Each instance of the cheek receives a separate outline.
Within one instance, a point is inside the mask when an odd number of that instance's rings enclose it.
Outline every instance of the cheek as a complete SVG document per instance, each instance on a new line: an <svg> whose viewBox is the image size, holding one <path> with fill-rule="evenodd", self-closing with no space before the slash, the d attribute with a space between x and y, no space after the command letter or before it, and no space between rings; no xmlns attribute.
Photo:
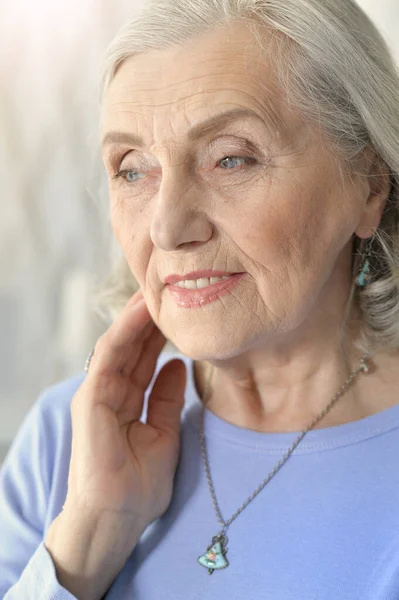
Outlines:
<svg viewBox="0 0 399 600"><path fill-rule="evenodd" d="M259 196L255 202L235 218L231 237L243 253L256 265L260 268L264 267L272 276L274 282L280 282L284 287L287 285L302 288L323 270L323 265L327 266L330 255L337 254L345 243L349 230L345 210L339 198L325 187L301 185L296 177L293 185L292 177L286 181L275 181L267 193Z"/></svg>
<svg viewBox="0 0 399 600"><path fill-rule="evenodd" d="M273 195L267 195L247 212L241 212L232 221L234 225L234 231L231 236L234 241L243 253L260 266L265 266L273 270L282 261L286 262L291 255L293 246L296 246L297 229L301 227L301 223L292 214L289 200L278 193L277 197Z"/></svg>
<svg viewBox="0 0 399 600"><path fill-rule="evenodd" d="M110 210L110 220L113 231L121 246L125 248L127 244L130 245L136 241L140 232L143 231L143 208L137 205L128 197L114 193L111 197Z"/></svg>
<svg viewBox="0 0 399 600"><path fill-rule="evenodd" d="M113 202L111 200L110 209L110 222L113 233L116 238L123 249L124 226L123 228L124 221L121 216L119 211Z"/></svg>
<svg viewBox="0 0 399 600"><path fill-rule="evenodd" d="M110 209L110 220L112 229L133 274L141 287L144 283L145 273L146 258L149 251L146 233L148 226L144 221L145 217L142 209L137 209L131 210L127 208L128 204L121 199L112 201Z"/></svg>

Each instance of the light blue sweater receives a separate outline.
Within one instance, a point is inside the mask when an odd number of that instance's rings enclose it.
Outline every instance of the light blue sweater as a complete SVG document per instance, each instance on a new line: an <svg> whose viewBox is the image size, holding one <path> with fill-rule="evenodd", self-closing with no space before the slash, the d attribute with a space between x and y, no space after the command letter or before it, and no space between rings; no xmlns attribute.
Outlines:
<svg viewBox="0 0 399 600"><path fill-rule="evenodd" d="M185 406L182 418L181 452L171 505L165 515L149 526L106 596L106 600L259 600L399 600L399 405L353 423L309 432L285 465L229 527L227 555L229 566L210 575L198 561L219 529L207 484L200 449L199 433L200 401L195 390L191 360L179 354L164 352L159 359L156 372L168 360L176 356L183 358L188 371ZM49 526L61 510L66 497L71 441L70 401L85 375L80 374L45 391L32 407L21 426L2 468L0 480L0 598L6 600L73 600L73 596L58 584L51 558L43 544ZM222 514L227 520L264 479L296 438L297 433L260 433L233 426L207 410L205 416L205 430L212 474Z"/></svg>

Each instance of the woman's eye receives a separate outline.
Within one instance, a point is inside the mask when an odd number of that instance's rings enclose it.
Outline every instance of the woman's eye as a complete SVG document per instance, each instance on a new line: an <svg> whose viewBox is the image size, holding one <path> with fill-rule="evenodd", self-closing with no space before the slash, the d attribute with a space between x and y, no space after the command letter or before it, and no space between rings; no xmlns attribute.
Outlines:
<svg viewBox="0 0 399 600"><path fill-rule="evenodd" d="M140 179L144 178L145 177L145 173L139 172L132 170L125 169L120 171L115 175L114 179L121 178L125 179L128 183L133 183Z"/></svg>
<svg viewBox="0 0 399 600"><path fill-rule="evenodd" d="M246 157L230 156L226 156L218 163L222 169L227 170L231 170L240 165L244 164L248 164L254 162L254 159L253 159Z"/></svg>
<svg viewBox="0 0 399 600"><path fill-rule="evenodd" d="M258 161L254 158L249 157L231 156L226 156L217 163L223 170L233 170L241 166L250 165L255 163ZM112 178L117 179L124 179L128 183L134 183L141 179L145 178L147 174L144 172L137 171L133 169L122 169Z"/></svg>

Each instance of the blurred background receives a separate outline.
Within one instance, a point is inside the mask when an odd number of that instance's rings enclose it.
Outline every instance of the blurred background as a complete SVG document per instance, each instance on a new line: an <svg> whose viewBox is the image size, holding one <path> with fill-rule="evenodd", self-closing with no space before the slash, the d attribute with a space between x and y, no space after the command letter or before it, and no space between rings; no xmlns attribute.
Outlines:
<svg viewBox="0 0 399 600"><path fill-rule="evenodd" d="M1 177L0 216L0 463L27 411L43 389L58 381L82 372L87 355L107 326L94 312L92 304L94 287L108 271L117 254L108 219L107 183L100 158L98 84L102 55L119 27L139 9L143 0L12 0L0 0L0 171ZM383 33L399 64L399 0L359 0L359 4L365 9Z"/></svg>

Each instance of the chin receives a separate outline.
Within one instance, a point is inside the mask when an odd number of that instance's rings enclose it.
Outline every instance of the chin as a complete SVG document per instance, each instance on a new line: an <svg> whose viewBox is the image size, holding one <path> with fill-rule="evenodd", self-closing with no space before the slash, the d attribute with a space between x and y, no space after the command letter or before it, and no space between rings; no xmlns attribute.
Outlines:
<svg viewBox="0 0 399 600"><path fill-rule="evenodd" d="M232 331L231 326L229 332L225 334L219 330L215 330L210 334L206 332L196 335L192 330L189 335L183 331L178 332L175 330L172 336L164 332L168 339L181 353L195 361L220 360L227 360L242 354L259 343L260 335L245 335L243 331Z"/></svg>

